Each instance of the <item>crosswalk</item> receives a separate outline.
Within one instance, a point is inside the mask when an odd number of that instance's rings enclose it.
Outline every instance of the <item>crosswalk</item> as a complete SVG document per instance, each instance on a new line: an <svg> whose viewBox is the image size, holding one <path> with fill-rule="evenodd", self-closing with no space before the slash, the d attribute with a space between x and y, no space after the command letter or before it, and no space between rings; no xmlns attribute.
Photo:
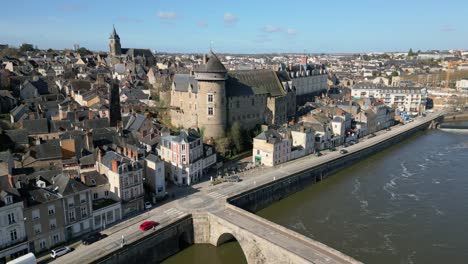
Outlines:
<svg viewBox="0 0 468 264"><path fill-rule="evenodd" d="M176 208L172 208L168 209L164 211L166 215L170 216L171 217L176 217L180 216L184 214L185 213L181 211Z"/></svg>
<svg viewBox="0 0 468 264"><path fill-rule="evenodd" d="M226 199L227 197L228 196L217 192L211 192L207 194L209 195L207 196L209 196L215 199Z"/></svg>

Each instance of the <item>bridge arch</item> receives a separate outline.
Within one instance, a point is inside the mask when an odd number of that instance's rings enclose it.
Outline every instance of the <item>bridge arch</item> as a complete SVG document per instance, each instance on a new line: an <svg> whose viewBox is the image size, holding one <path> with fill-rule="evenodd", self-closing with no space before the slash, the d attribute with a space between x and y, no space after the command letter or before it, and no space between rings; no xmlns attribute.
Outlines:
<svg viewBox="0 0 468 264"><path fill-rule="evenodd" d="M247 241L241 239L237 239L237 238L233 233L229 232L224 232L220 234L216 240L215 246L220 246L225 243L235 241L239 244L244 257L247 263L259 263L258 259L255 258L261 255L259 248L254 245L253 245Z"/></svg>

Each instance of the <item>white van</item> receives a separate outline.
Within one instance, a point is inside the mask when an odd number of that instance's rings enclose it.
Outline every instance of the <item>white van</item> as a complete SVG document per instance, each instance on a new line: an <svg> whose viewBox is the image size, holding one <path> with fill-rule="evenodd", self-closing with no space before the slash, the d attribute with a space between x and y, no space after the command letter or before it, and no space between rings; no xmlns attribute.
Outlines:
<svg viewBox="0 0 468 264"><path fill-rule="evenodd" d="M8 262L6 263L9 264L35 264L37 263L36 258L34 254L35 253L29 253L27 254L15 259Z"/></svg>
<svg viewBox="0 0 468 264"><path fill-rule="evenodd" d="M51 252L50 256L55 259L56 258L66 254L70 252L72 250L68 247L62 247L60 248L59 248L51 250Z"/></svg>

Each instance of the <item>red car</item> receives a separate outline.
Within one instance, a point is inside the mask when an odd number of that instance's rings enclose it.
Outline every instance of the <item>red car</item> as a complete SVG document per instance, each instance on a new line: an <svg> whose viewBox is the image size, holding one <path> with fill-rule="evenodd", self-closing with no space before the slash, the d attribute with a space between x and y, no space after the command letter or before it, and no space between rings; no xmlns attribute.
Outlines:
<svg viewBox="0 0 468 264"><path fill-rule="evenodd" d="M158 225L158 223L154 221L146 221L142 223L139 228L141 229L139 230L146 231Z"/></svg>

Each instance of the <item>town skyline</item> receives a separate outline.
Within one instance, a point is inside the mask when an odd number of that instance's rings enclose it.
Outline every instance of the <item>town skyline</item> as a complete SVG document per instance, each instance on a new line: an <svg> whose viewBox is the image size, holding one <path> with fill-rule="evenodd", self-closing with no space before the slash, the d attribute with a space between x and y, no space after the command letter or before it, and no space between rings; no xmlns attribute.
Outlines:
<svg viewBox="0 0 468 264"><path fill-rule="evenodd" d="M106 51L108 38L114 25L121 36L123 45L151 49L159 52L178 53L198 53L205 52L211 48L219 53L351 53L374 52L404 52L410 49L417 50L435 50L464 49L468 40L468 28L462 21L464 8L461 1L451 0L447 4L454 7L449 13L440 12L436 1L425 2L424 4L396 1L392 5L396 12L381 12L381 8L390 8L378 3L353 2L335 1L331 3L318 3L298 2L293 6L279 6L262 1L251 3L243 1L215 5L212 1L203 1L195 3L148 1L143 0L132 3L143 8L128 8L120 2L113 4L106 1L97 3L86 1L70 1L65 4L58 1L49 0L41 2L25 1L24 6L5 2L6 12L0 20L0 39L6 44L18 46L24 43L32 43L43 49L72 49L75 43L94 51Z"/></svg>

